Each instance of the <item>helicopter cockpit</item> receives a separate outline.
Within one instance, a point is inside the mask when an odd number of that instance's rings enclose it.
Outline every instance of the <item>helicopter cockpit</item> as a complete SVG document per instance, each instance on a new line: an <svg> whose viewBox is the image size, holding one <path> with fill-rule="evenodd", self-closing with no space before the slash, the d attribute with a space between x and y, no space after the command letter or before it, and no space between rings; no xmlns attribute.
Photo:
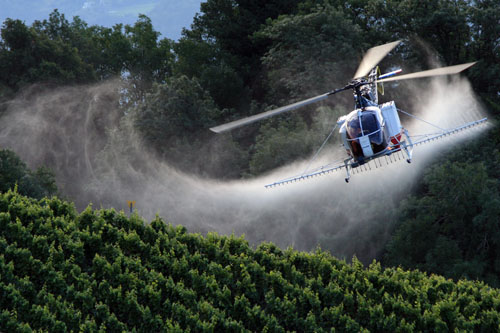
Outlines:
<svg viewBox="0 0 500 333"><path fill-rule="evenodd" d="M376 107L367 107L365 108L356 110L349 115L345 121L346 133L346 140L350 146L353 156L359 160L364 157L369 157L385 149L387 145L387 141L385 138L381 124L380 117L380 110Z"/></svg>

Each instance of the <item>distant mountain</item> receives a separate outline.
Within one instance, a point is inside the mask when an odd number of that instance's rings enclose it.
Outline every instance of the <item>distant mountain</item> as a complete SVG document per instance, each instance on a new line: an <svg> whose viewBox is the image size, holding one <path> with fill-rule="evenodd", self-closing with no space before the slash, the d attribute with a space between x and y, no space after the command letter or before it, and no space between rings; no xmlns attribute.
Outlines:
<svg viewBox="0 0 500 333"><path fill-rule="evenodd" d="M70 20L75 16L79 16L90 25L100 25L110 27L118 23L133 24L137 19L139 14L144 14L151 18L155 29L165 37L175 40L179 38L183 27L189 28L195 15L199 11L201 0L191 0L175 1L171 0L163 1L141 0L90 0L86 1L46 0L36 2L25 0L14 1L0 0L0 19L2 23L8 18L19 19L29 25L35 20L47 19L50 13L56 8Z"/></svg>

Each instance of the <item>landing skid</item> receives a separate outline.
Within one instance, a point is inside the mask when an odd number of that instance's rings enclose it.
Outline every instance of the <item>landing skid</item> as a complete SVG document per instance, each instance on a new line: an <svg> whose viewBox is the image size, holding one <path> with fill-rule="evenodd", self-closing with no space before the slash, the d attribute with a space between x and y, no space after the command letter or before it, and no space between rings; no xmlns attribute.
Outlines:
<svg viewBox="0 0 500 333"><path fill-rule="evenodd" d="M350 177L351 177L350 172L350 167L351 167L349 163L349 161L352 159L347 159L344 161L347 177L345 178L345 182L348 183L349 183Z"/></svg>
<svg viewBox="0 0 500 333"><path fill-rule="evenodd" d="M413 143L411 139L407 130L405 129L404 128L404 133L408 142L408 144L406 141L402 143L403 149L407 156L407 160L405 161L410 164L412 160L413 147Z"/></svg>

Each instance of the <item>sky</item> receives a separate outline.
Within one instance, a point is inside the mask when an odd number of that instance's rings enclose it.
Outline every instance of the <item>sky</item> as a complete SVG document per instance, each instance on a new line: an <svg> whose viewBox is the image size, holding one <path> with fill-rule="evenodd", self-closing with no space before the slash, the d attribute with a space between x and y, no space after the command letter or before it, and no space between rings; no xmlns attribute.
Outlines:
<svg viewBox="0 0 500 333"><path fill-rule="evenodd" d="M161 1L147 0L41 0L37 1L27 0L0 0L0 18L2 25L6 18L19 19L30 25L36 20L48 19L50 13L55 9L64 14L70 22L74 16L78 16L90 25L97 25L111 27L117 23L132 24L136 22L139 14L144 14L151 18L154 29L161 33L161 37L176 40L180 38L183 27L189 28L195 15L199 12L201 0L165 0Z"/></svg>

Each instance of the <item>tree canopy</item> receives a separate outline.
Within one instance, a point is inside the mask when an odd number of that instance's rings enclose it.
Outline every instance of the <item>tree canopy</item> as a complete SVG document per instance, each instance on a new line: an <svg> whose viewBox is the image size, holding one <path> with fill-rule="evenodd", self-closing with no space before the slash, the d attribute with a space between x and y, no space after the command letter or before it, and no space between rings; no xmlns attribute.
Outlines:
<svg viewBox="0 0 500 333"><path fill-rule="evenodd" d="M0 192L6 192L10 189L17 188L18 193L39 199L47 196L51 196L57 194L57 187L54 173L49 169L43 166L33 171L29 169L26 165L13 151L6 149L2 149L0 152Z"/></svg>
<svg viewBox="0 0 500 333"><path fill-rule="evenodd" d="M356 332L382 331L496 331L500 324L500 291L482 283L462 280L456 283L439 276L393 268L384 269L375 261L367 268L354 258L352 264L337 260L326 252L304 253L292 249L282 250L271 243L264 243L253 250L242 237L190 234L182 226L172 227L159 218L147 224L136 215L128 217L113 210L94 210L90 207L78 214L72 205L56 198L37 201L10 191L0 195L0 302L0 330L11 332L36 330L56 332L85 331L282 331L323 332L333 329Z"/></svg>

